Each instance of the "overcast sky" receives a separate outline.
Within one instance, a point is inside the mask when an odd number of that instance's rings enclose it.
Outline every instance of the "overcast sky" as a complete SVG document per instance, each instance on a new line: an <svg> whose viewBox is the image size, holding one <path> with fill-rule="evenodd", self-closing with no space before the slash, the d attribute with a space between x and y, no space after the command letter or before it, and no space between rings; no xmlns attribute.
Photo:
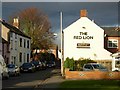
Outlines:
<svg viewBox="0 0 120 90"><path fill-rule="evenodd" d="M35 7L41 10L47 14L51 23L52 27L52 31L55 31L53 32L58 33L58 38L56 39L59 44L60 42L60 38L59 34L60 30L60 13L62 10L63 14L63 28L65 28L69 25L75 21L80 18L80 10L83 9L87 9L88 13L88 18L92 19L90 20L95 20L96 23L100 26L114 26L118 25L118 2L2 2L2 18L6 20L7 21L9 16L13 15L15 13L26 8L33 7ZM109 0L111 1L113 0Z"/></svg>

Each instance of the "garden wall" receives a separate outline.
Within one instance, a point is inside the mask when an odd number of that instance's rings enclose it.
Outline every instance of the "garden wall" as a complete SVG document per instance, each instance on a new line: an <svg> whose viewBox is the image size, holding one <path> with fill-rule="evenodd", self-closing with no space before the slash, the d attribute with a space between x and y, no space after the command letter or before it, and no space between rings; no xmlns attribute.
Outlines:
<svg viewBox="0 0 120 90"><path fill-rule="evenodd" d="M95 71L69 71L69 69L65 69L65 78L68 79L74 79L79 80L77 79L82 80L95 80L108 79L115 79L120 80L120 72L109 72Z"/></svg>

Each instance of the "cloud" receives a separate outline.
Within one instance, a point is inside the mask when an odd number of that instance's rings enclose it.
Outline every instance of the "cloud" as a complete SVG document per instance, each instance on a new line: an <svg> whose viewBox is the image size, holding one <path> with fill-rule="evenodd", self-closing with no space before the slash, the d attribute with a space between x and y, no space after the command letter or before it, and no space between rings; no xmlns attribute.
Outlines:
<svg viewBox="0 0 120 90"><path fill-rule="evenodd" d="M35 7L41 10L47 14L51 23L52 27L52 31L55 31L53 32L58 33L58 38L56 38L56 41L59 45L60 43L60 13L62 10L63 14L63 28L65 28L73 22L80 18L80 10L83 9L87 9L88 13L88 17L91 19L95 20L96 23L100 26L107 25L105 26L116 25L118 22L118 3L113 1L113 2L107 2L108 0L105 2L13 2L15 3L3 2L2 5L2 14L4 19L8 19L8 17L16 12L20 12L19 11L29 7ZM113 0L110 0L108 1L112 1ZM60 0L62 1L64 0ZM97 0L99 1L101 0Z"/></svg>

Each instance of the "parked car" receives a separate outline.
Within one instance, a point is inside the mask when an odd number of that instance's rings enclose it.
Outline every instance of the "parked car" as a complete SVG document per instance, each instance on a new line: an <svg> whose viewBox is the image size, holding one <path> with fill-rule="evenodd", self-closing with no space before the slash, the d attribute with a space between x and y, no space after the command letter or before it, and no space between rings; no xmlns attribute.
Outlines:
<svg viewBox="0 0 120 90"><path fill-rule="evenodd" d="M2 79L8 79L9 78L8 69L7 67L4 67L1 73L2 77Z"/></svg>
<svg viewBox="0 0 120 90"><path fill-rule="evenodd" d="M95 70L104 71L108 71L108 69L102 65L97 63L86 63L88 64L84 64L83 69L83 71L90 71Z"/></svg>
<svg viewBox="0 0 120 90"><path fill-rule="evenodd" d="M29 62L35 65L35 69L37 70L41 70L42 68L42 63L40 61L36 60Z"/></svg>
<svg viewBox="0 0 120 90"><path fill-rule="evenodd" d="M21 67L20 65L20 72L35 72L35 65L31 63L27 62L29 63L23 63Z"/></svg>
<svg viewBox="0 0 120 90"><path fill-rule="evenodd" d="M41 61L42 67L42 69L46 69L47 67L47 65L45 61Z"/></svg>
<svg viewBox="0 0 120 90"><path fill-rule="evenodd" d="M0 57L0 73L2 77L1 79L8 79L9 78L8 69L6 66L6 62L5 64L4 59L1 54Z"/></svg>
<svg viewBox="0 0 120 90"><path fill-rule="evenodd" d="M9 76L19 76L20 74L20 70L18 66L14 64L9 64L7 65L8 71Z"/></svg>
<svg viewBox="0 0 120 90"><path fill-rule="evenodd" d="M55 61L50 61L52 62L47 62L47 67L55 67L56 66Z"/></svg>

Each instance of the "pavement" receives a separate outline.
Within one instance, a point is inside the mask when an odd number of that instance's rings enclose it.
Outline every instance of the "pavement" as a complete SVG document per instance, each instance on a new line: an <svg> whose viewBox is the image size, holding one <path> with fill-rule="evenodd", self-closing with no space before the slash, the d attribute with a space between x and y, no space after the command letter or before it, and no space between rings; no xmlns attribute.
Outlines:
<svg viewBox="0 0 120 90"><path fill-rule="evenodd" d="M64 81L66 80L62 77L62 76L60 72L60 69L55 69L51 71L53 72L52 73L51 77L48 78L41 83L40 82L40 86L39 84L37 88L43 88L41 89L52 88L59 88L59 84L63 82Z"/></svg>

